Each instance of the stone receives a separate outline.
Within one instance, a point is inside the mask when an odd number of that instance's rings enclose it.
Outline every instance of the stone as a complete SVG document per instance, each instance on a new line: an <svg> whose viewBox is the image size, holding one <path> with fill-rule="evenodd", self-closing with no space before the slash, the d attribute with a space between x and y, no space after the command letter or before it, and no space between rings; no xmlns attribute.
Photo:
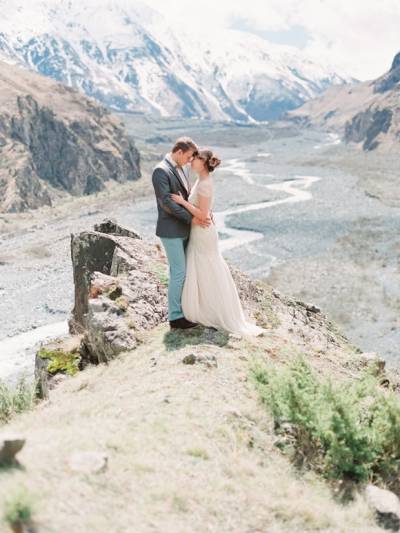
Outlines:
<svg viewBox="0 0 400 533"><path fill-rule="evenodd" d="M61 368L50 371L49 368L53 358L45 357L43 353L50 354L61 354L66 364L69 362L75 367L82 356L81 352L82 346L82 335L73 335L68 337L52 340L41 344L35 355L35 368L36 394L38 398L45 399L49 398L49 391L66 378L66 373L69 368L69 364L64 370Z"/></svg>
<svg viewBox="0 0 400 533"><path fill-rule="evenodd" d="M381 525L387 529L391 529L397 532L400 528L400 500L394 493L388 490L380 488L374 485L368 484L365 490L365 497L368 504L376 513L380 525Z"/></svg>
<svg viewBox="0 0 400 533"><path fill-rule="evenodd" d="M17 462L15 457L20 450L24 447L26 440L23 436L15 434L0 434L0 465L8 465Z"/></svg>
<svg viewBox="0 0 400 533"><path fill-rule="evenodd" d="M102 452L92 451L87 452L76 452L69 458L68 463L69 466L72 471L83 474L94 474L98 473L103 472L107 469L108 465L108 457L106 453Z"/></svg>
<svg viewBox="0 0 400 533"><path fill-rule="evenodd" d="M107 219L94 227L101 231L88 231L75 235L71 235L71 253L75 290L74 308L69 318L69 329L71 334L82 333L82 351L84 360L93 363L107 362L122 352L133 349L141 343L140 332L153 328L167 319L167 287L162 273L166 270L166 258L155 245L143 240L135 231L120 225L114 220Z"/></svg>
<svg viewBox="0 0 400 533"><path fill-rule="evenodd" d="M95 225L94 228L95 231L98 232L115 235L124 236L137 239L141 239L141 236L135 231L119 224L113 219L105 219L100 223Z"/></svg>
<svg viewBox="0 0 400 533"><path fill-rule="evenodd" d="M116 244L115 238L96 232L83 232L76 236L71 234L71 255L73 267L74 284L75 292L75 301L72 313L74 322L70 329L75 333L82 332L85 328L85 316L88 311L88 301L91 283L90 275L94 272L98 271L106 274L110 273L113 255Z"/></svg>
<svg viewBox="0 0 400 533"><path fill-rule="evenodd" d="M196 364L197 363L203 364L208 367L217 367L218 365L216 357L213 355L199 355L192 353L183 357L182 362L183 364L192 365Z"/></svg>

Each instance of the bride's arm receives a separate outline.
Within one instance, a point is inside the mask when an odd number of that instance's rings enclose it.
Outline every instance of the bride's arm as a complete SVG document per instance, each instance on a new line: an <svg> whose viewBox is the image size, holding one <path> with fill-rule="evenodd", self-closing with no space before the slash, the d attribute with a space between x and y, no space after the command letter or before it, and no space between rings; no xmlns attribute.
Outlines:
<svg viewBox="0 0 400 533"><path fill-rule="evenodd" d="M190 212L193 216L202 220L207 220L209 217L210 197L203 196L199 194L198 196L199 200L199 207L194 206L194 205L187 201L181 196L176 194L171 194L171 198L177 203L181 205Z"/></svg>

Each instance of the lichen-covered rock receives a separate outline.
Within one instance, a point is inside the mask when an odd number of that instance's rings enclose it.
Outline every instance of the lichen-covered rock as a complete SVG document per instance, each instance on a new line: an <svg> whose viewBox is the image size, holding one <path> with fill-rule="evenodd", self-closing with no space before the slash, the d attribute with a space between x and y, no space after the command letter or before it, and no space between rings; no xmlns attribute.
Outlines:
<svg viewBox="0 0 400 533"><path fill-rule="evenodd" d="M88 311L88 302L91 283L90 275L97 271L108 275L111 271L111 267L113 260L114 251L117 243L114 237L97 232L83 232L78 235L71 235L71 255L73 266L73 273L75 292L75 299L74 308L72 313L74 322L72 328L76 332L83 332L86 326L86 315Z"/></svg>
<svg viewBox="0 0 400 533"><path fill-rule="evenodd" d="M81 335L73 335L71 337L56 339L41 345L35 356L35 369L36 395L40 398L49 398L49 390L61 380L58 378L68 375L73 375L82 368Z"/></svg>
<svg viewBox="0 0 400 533"><path fill-rule="evenodd" d="M73 266L75 287L75 304L69 322L70 333L83 333L82 350L85 359L95 363L107 361L122 352L136 347L140 340L140 332L154 327L167 318L167 305L165 277L167 269L165 256L157 246L142 240L137 233L110 220L106 220L94 227L103 231L84 232L71 236L71 254Z"/></svg>

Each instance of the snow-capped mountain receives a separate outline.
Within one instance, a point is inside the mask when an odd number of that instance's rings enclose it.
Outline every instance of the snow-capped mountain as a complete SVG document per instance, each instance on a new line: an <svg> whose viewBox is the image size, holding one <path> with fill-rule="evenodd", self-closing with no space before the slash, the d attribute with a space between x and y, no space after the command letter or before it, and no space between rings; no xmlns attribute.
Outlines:
<svg viewBox="0 0 400 533"><path fill-rule="evenodd" d="M158 113L163 116L179 116L242 120L264 120L278 118L284 112L299 106L331 85L350 81L348 77L310 61L294 48L274 45L252 34L233 30L223 30L214 35L186 34L185 29L168 24L159 13L140 3L127 0L40 0L35 2L0 0L0 60L17 63L83 91L113 109L126 111Z"/></svg>

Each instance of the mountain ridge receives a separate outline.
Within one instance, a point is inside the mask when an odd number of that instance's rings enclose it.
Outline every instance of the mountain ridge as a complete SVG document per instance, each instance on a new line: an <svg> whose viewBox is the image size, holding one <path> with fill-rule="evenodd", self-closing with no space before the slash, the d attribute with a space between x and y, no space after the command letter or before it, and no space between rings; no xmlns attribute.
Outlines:
<svg viewBox="0 0 400 533"><path fill-rule="evenodd" d="M255 35L235 30L224 30L208 35L189 33L183 28L169 25L160 14L143 4L132 6L126 1L103 1L95 6L87 4L81 5L76 0L68 2L42 2L35 8L6 9L0 24L0 58L23 65L79 89L115 110L149 112L167 116L200 117L222 120L259 121L279 118L283 111L297 107L332 84L349 81L349 77L317 64L304 57L301 52L287 46L274 45ZM32 18L35 24L27 23L26 17ZM3 1L2 6L8 6L8 1Z"/></svg>
<svg viewBox="0 0 400 533"><path fill-rule="evenodd" d="M340 87L332 87L328 89L319 97L308 102L296 110L290 111L286 114L287 118L306 126L314 126L339 133L346 142L359 147L365 151L379 150L383 152L398 151L400 138L400 112L398 106L400 87L400 52L394 56L390 70L376 79L363 82L356 85L344 85Z"/></svg>

